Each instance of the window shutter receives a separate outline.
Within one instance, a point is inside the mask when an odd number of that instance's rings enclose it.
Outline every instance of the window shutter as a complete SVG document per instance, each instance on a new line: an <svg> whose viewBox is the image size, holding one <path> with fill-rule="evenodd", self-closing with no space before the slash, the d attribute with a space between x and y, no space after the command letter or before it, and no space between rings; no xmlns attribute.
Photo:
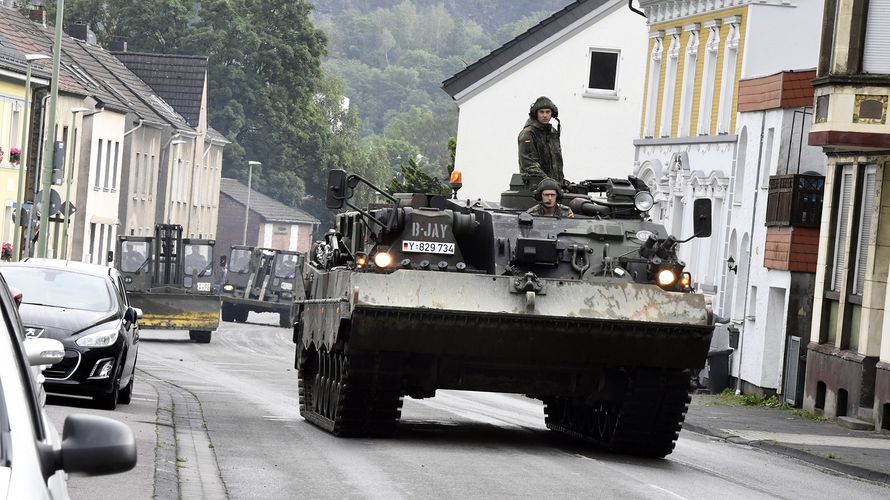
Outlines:
<svg viewBox="0 0 890 500"><path fill-rule="evenodd" d="M862 209L860 219L860 232L857 247L857 252L854 275L854 294L862 295L864 288L864 283L867 272L867 264L875 198L876 169L876 165L868 165L865 171L862 202Z"/></svg>
<svg viewBox="0 0 890 500"><path fill-rule="evenodd" d="M863 58L863 69L865 73L890 74L890 0L869 0Z"/></svg>
<svg viewBox="0 0 890 500"><path fill-rule="evenodd" d="M852 189L852 182L853 178L851 165L843 166L843 172L841 178L840 198L837 202L838 208L838 217L835 235L834 262L833 275L830 289L839 293L843 277L847 251L848 218L850 210L850 205Z"/></svg>

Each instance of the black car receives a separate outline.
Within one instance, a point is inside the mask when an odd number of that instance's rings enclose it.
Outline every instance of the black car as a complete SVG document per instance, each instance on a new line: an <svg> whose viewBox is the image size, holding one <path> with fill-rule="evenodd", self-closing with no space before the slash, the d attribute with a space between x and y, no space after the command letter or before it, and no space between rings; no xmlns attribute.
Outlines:
<svg viewBox="0 0 890 500"><path fill-rule="evenodd" d="M44 371L46 392L51 393L92 397L100 407L113 410L118 403L128 404L132 396L139 337L137 320L142 315L139 310L129 306L124 286L118 272L113 268L97 265L53 259L27 259L23 262L2 264L0 271L10 285L22 291L23 299L19 310L27 336L51 338L61 341L65 348L65 358Z"/></svg>

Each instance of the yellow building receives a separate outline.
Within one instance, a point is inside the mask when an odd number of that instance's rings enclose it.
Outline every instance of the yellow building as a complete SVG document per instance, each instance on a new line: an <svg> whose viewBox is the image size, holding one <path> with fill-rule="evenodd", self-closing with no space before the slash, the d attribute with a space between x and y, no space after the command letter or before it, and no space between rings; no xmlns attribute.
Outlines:
<svg viewBox="0 0 890 500"><path fill-rule="evenodd" d="M13 162L10 154L13 148L21 149L22 117L24 98L24 74L19 81L11 79L0 79L0 148L3 152L0 156L0 197L3 203L3 210L0 216L0 238L3 243L12 243L14 224L12 220L16 199L19 174L18 164Z"/></svg>

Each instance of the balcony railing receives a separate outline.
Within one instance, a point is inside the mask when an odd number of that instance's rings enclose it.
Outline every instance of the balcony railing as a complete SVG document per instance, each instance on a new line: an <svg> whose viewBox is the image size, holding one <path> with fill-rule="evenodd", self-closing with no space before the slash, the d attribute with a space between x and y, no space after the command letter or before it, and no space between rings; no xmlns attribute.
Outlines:
<svg viewBox="0 0 890 500"><path fill-rule="evenodd" d="M819 227L821 218L824 189L824 176L792 174L771 176L769 182L769 187L766 218L765 226Z"/></svg>

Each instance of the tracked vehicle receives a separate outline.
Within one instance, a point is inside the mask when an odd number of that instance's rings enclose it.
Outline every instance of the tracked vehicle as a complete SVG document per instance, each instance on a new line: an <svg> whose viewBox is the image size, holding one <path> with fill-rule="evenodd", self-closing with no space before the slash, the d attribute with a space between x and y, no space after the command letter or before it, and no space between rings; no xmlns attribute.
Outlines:
<svg viewBox="0 0 890 500"><path fill-rule="evenodd" d="M261 312L273 312L278 314L281 327L293 327L296 317L296 308L293 301L294 290L300 288L299 270L302 266L303 254L293 251L237 245L233 245L227 262L226 278L220 293L222 301L222 320L229 322L245 322L250 311Z"/></svg>
<svg viewBox="0 0 890 500"><path fill-rule="evenodd" d="M654 200L643 182L635 178L585 181L571 186L561 202L572 207L575 217L532 216L524 210L536 203L517 175L499 203L451 199L424 195L389 195L358 176L334 169L329 176L327 206L336 210L347 204L353 211L338 214L336 224L313 249L303 270L305 296L297 297L299 315L294 335L302 417L333 434L385 436L395 431L403 396L426 399L442 389L520 393L544 401L546 426L611 451L661 458L672 451L689 403L690 374L704 365L714 324L702 296L692 292L691 277L675 252L680 241L646 216ZM695 200L694 236L709 237L711 228L710 200ZM359 185L376 190L386 203L370 209L359 208L348 201Z"/></svg>
<svg viewBox="0 0 890 500"><path fill-rule="evenodd" d="M216 282L219 270L213 258L215 240L182 238L182 226L175 224L157 224L153 236L118 236L115 266L121 273L131 304L142 309L144 317L139 321L140 329L188 330L190 339L198 343L209 343L213 332L218 328L221 304Z"/></svg>

